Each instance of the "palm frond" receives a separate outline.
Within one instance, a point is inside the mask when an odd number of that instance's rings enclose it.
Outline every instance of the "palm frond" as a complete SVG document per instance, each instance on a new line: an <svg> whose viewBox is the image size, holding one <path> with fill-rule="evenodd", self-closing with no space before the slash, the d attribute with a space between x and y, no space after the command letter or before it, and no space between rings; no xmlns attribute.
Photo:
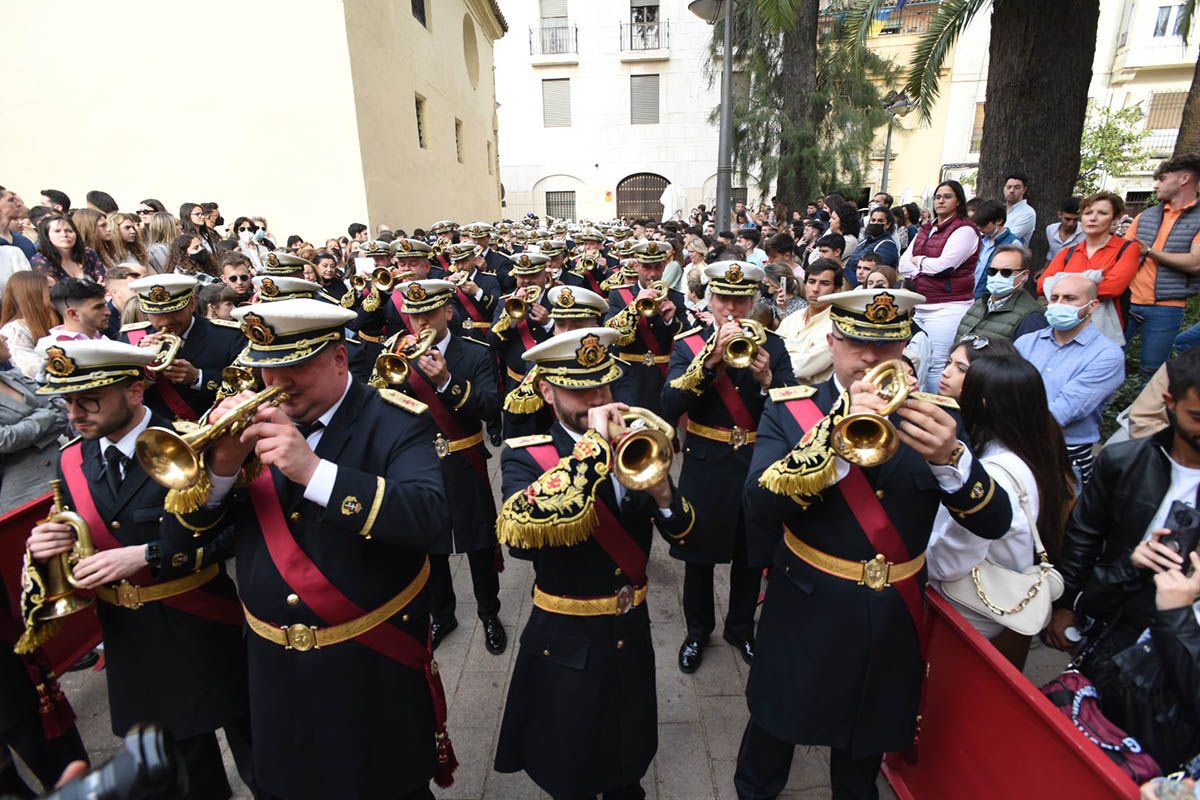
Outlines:
<svg viewBox="0 0 1200 800"><path fill-rule="evenodd" d="M1179 13L1179 20L1178 24L1181 34L1184 46L1188 46L1192 25L1196 10L1197 0L1187 0L1180 6Z"/></svg>
<svg viewBox="0 0 1200 800"><path fill-rule="evenodd" d="M905 92L914 101L923 121L930 122L933 106L940 92L940 72L957 39L983 7L992 0L944 0L917 43L907 71Z"/></svg>
<svg viewBox="0 0 1200 800"><path fill-rule="evenodd" d="M780 31L787 30L796 26L800 10L807 0L757 0L758 17L768 26Z"/></svg>
<svg viewBox="0 0 1200 800"><path fill-rule="evenodd" d="M867 50L867 40L870 34L871 24L883 8L895 4L895 0L857 0L855 6L850 10L846 12L846 16L838 28L838 39L851 45L854 51L861 52Z"/></svg>

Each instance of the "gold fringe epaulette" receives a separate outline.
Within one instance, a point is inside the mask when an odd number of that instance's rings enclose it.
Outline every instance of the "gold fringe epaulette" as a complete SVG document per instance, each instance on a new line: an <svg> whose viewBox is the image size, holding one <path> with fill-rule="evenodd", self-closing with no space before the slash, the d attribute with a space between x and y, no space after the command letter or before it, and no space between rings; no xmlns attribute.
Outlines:
<svg viewBox="0 0 1200 800"><path fill-rule="evenodd" d="M841 410L848 405L848 396L844 393L832 411L810 429L791 451L768 467L759 478L759 486L775 494L789 497L806 508L810 501L835 482L837 469L836 456L830 444L830 433L834 424L842 415Z"/></svg>
<svg viewBox="0 0 1200 800"><path fill-rule="evenodd" d="M690 391L697 395L701 395L705 392L702 386L704 379L704 362L712 352L715 345L716 331L712 335L701 350L693 359L682 375L670 381L670 386L675 389L683 391Z"/></svg>
<svg viewBox="0 0 1200 800"><path fill-rule="evenodd" d="M14 652L20 655L30 654L50 641L62 628L61 620L54 620L39 622L36 617L47 601L47 592L44 578L27 548L23 559L21 579L20 612L25 626L22 634L14 646Z"/></svg>
<svg viewBox="0 0 1200 800"><path fill-rule="evenodd" d="M195 484L185 489L170 489L166 494L163 504L164 510L175 515L184 515L192 513L201 508L209 499L212 490L212 486L207 472L202 463L199 478Z"/></svg>
<svg viewBox="0 0 1200 800"><path fill-rule="evenodd" d="M379 309L382 303L382 299L378 290L373 285L371 290L362 303L363 310L369 313L373 313Z"/></svg>
<svg viewBox="0 0 1200 800"><path fill-rule="evenodd" d="M572 453L562 459L527 488L509 498L502 506L497 520L497 537L500 543L525 549L575 545L587 540L597 523L595 495L600 482L609 478L610 445L591 430L576 445Z"/></svg>
<svg viewBox="0 0 1200 800"><path fill-rule="evenodd" d="M628 305L606 322L604 326L617 330L619 335L614 343L619 346L627 346L635 340L637 333L637 311L632 305Z"/></svg>
<svg viewBox="0 0 1200 800"><path fill-rule="evenodd" d="M536 386L538 366L534 365L516 388L507 394L504 400L503 409L510 413L523 415L536 413L544 407L544 401Z"/></svg>

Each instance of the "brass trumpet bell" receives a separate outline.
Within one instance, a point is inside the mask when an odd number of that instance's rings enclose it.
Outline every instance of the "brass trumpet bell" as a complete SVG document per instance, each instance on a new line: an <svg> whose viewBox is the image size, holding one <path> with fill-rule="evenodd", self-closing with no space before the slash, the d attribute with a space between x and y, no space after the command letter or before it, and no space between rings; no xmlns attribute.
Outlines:
<svg viewBox="0 0 1200 800"><path fill-rule="evenodd" d="M258 408L266 404L277 405L289 399L282 387L277 385L268 388L234 407L217 422L204 425L191 432L182 435L166 428L149 427L139 435L135 444L135 454L139 463L150 478L169 489L182 490L193 486L200 481L204 468L201 457L204 451L218 439L227 435L238 435L250 424Z"/></svg>
<svg viewBox="0 0 1200 800"><path fill-rule="evenodd" d="M652 282L649 288L658 292L658 296L652 299L648 298L640 298L634 301L635 310L642 316L648 318L654 317L658 314L663 299L667 296L668 288L665 282L661 281Z"/></svg>
<svg viewBox="0 0 1200 800"><path fill-rule="evenodd" d="M88 524L82 517L65 506L62 480L51 480L53 503L50 514L41 522L54 522L68 525L75 534L75 543L72 550L54 557L46 563L46 597L41 608L36 613L37 622L43 623L69 616L93 605L93 599L78 594L75 590L79 587L72 571L74 564L96 552Z"/></svg>
<svg viewBox="0 0 1200 800"><path fill-rule="evenodd" d="M767 339L766 330L762 324L753 319L743 318L738 321L744 334L727 341L723 355L723 360L726 365L732 368L749 368L756 358L760 347L765 344Z"/></svg>
<svg viewBox="0 0 1200 800"><path fill-rule="evenodd" d="M909 392L905 366L901 360L895 359L877 365L865 374L863 380L873 385L877 395L884 399L885 405L878 413L864 412L847 415L835 424L830 434L830 443L835 452L845 460L862 467L872 467L886 462L894 456L899 446L898 432L887 416L894 412L907 399Z"/></svg>
<svg viewBox="0 0 1200 800"><path fill-rule="evenodd" d="M541 296L542 287L537 285L526 287L526 295L525 299L511 297L504 303L504 312L515 321L523 318L529 313L529 308L532 304L537 303Z"/></svg>
<svg viewBox="0 0 1200 800"><path fill-rule="evenodd" d="M381 353L377 358L375 368L376 373L389 385L401 385L406 383L411 371L411 363L426 353L433 344L436 331L431 328L426 328L421 334L416 343L406 348L392 352Z"/></svg>
<svg viewBox="0 0 1200 800"><path fill-rule="evenodd" d="M631 490L643 490L657 484L668 476L674 453L672 442L675 431L669 423L646 409L634 407L622 414L624 426L611 433L614 449L614 475L621 484Z"/></svg>
<svg viewBox="0 0 1200 800"><path fill-rule="evenodd" d="M160 349L154 361L144 367L149 371L157 374L170 366L182 345L182 339L174 334L166 333L160 333L158 343ZM154 346L155 342L140 345L146 347Z"/></svg>
<svg viewBox="0 0 1200 800"><path fill-rule="evenodd" d="M365 274L355 273L349 280L351 286L355 291L360 292L368 287L369 279Z"/></svg>
<svg viewBox="0 0 1200 800"><path fill-rule="evenodd" d="M390 292L397 281L388 268L384 267L379 267L374 269L371 275L372 282L377 290L381 292Z"/></svg>

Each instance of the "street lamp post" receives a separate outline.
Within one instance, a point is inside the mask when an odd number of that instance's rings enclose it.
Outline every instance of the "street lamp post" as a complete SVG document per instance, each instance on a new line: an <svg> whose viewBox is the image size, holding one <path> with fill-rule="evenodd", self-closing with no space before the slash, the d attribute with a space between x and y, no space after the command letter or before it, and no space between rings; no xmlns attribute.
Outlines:
<svg viewBox="0 0 1200 800"><path fill-rule="evenodd" d="M911 111L913 104L906 94L892 92L884 99L888 103L885 108L889 115L885 146L884 161L880 191L887 194L889 177L893 129L897 117L903 116Z"/></svg>
<svg viewBox="0 0 1200 800"><path fill-rule="evenodd" d="M731 12L732 0L693 0L689 4L690 11L711 25L721 18L725 18L722 71L720 93L719 136L719 146L717 176L716 220L718 230L727 229L732 211L732 65L734 16Z"/></svg>

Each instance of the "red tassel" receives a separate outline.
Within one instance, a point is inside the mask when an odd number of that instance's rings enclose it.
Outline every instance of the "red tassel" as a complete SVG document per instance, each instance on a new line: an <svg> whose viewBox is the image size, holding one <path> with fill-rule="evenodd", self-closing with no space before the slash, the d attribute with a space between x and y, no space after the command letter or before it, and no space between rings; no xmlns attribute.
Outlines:
<svg viewBox="0 0 1200 800"><path fill-rule="evenodd" d="M40 717L46 738L50 740L58 738L70 731L74 726L76 718L70 703L62 691L50 668L49 661L41 649L23 657L26 668L37 691Z"/></svg>
<svg viewBox="0 0 1200 800"><path fill-rule="evenodd" d="M437 785L444 788L453 785L453 775L458 766L458 761L446 728L447 706L444 689L436 662L429 652L429 660L425 665L425 674L433 705L437 759L434 780Z"/></svg>
<svg viewBox="0 0 1200 800"><path fill-rule="evenodd" d="M494 550L494 567L497 574L502 573L505 569L505 562L501 545L497 543Z"/></svg>
<svg viewBox="0 0 1200 800"><path fill-rule="evenodd" d="M454 781L453 775L459 764L451 741L444 726L436 733L437 745L437 766L435 770L434 780L437 785L443 788L453 785Z"/></svg>

